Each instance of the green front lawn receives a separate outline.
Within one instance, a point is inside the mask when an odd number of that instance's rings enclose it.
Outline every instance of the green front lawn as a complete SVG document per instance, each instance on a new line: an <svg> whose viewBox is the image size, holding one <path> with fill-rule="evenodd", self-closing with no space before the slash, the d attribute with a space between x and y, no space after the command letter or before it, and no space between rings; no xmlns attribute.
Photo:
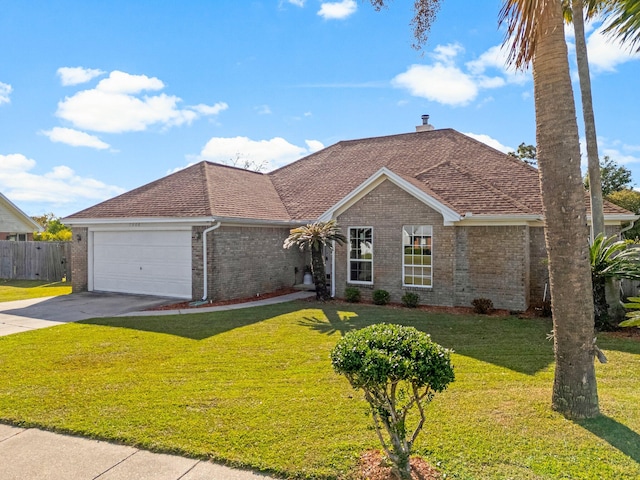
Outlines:
<svg viewBox="0 0 640 480"><path fill-rule="evenodd" d="M545 338L551 327L547 320L433 314L391 307L297 302L274 306L215 313L176 316L99 319L0 337L0 420L18 425L35 426L120 442L155 450L209 458L297 478L336 478L352 470L361 451L379 447L360 392L353 392L346 380L332 372L328 353L345 331L382 321L412 325L431 334L435 341L456 351L453 357L457 378L447 391L437 396L428 410L428 422L416 445L417 452L451 478L470 479L605 479L640 478L640 377L640 342L602 337L599 342L610 362L597 367L603 417L594 421L577 423L566 420L549 409L553 371L552 344Z"/></svg>
<svg viewBox="0 0 640 480"><path fill-rule="evenodd" d="M29 299L34 298L48 297L71 294L71 284L63 282L49 282L34 280L6 280L0 279L0 302L4 302Z"/></svg>

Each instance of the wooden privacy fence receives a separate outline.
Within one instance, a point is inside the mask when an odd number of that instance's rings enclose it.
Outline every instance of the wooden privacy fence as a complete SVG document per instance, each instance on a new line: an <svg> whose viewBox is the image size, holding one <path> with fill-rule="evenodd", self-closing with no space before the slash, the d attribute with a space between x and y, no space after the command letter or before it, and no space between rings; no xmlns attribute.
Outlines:
<svg viewBox="0 0 640 480"><path fill-rule="evenodd" d="M59 281L65 276L67 281L71 281L71 270L69 266L71 255L71 242L19 241L0 241L0 278L7 279Z"/></svg>

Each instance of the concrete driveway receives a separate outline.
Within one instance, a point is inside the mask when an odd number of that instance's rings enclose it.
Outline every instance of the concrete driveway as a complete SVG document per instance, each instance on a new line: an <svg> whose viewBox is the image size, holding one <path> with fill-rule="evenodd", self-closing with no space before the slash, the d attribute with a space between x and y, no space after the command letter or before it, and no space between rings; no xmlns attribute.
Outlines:
<svg viewBox="0 0 640 480"><path fill-rule="evenodd" d="M112 317L143 310L160 305L174 303L184 300L144 295L133 295L114 293L81 292L68 295L0 303L0 336L82 320L90 318L105 317Z"/></svg>

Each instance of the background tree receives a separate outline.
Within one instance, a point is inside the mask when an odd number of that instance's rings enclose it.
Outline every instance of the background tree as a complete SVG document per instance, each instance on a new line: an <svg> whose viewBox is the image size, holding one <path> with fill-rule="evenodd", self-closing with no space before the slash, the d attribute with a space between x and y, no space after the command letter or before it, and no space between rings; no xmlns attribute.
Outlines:
<svg viewBox="0 0 640 480"><path fill-rule="evenodd" d="M591 272L587 239L584 233L587 226L583 184L581 179L579 138L564 30L561 0L505 0L500 15L500 21L507 23L507 36L504 42L510 44L509 62L519 68L525 68L531 63L533 70L537 156L545 221L545 235L549 264L551 297L552 301L555 367L552 397L552 408L569 418L589 418L599 415L597 387L593 361L595 352L593 342L594 320Z"/></svg>
<svg viewBox="0 0 640 480"><path fill-rule="evenodd" d="M525 163L534 167L537 167L537 153L536 146L532 145L528 145L523 142L520 144L515 152L514 151L508 152L508 155L519 159Z"/></svg>
<svg viewBox="0 0 640 480"><path fill-rule="evenodd" d="M614 192L630 188L632 185L632 172L627 168L618 164L608 156L605 156L603 160L600 164L602 183L602 191L605 196L611 195Z"/></svg>
<svg viewBox="0 0 640 480"><path fill-rule="evenodd" d="M374 427L385 452L393 464L396 475L403 480L411 480L410 457L413 444L426 420L424 408L432 399L436 392L442 392L454 379L454 372L450 360L450 351L431 341L430 336L412 327L384 324L376 324L347 334L338 342L330 355L335 372L345 375L354 389L362 389L371 409ZM418 410L418 420L411 428L408 424L407 415L413 408Z"/></svg>
<svg viewBox="0 0 640 480"><path fill-rule="evenodd" d="M611 202L636 214L640 214L640 192L629 188L621 190L615 191L607 195L606 199ZM633 227L623 233L624 237L627 239L633 240L637 242L640 238L640 225L637 221Z"/></svg>
<svg viewBox="0 0 640 480"><path fill-rule="evenodd" d="M45 229L44 232L35 232L33 236L34 241L71 241L72 237L72 233L71 229L62 223L59 217L57 217L52 213L48 213L40 216L35 216L31 218L41 225Z"/></svg>
<svg viewBox="0 0 640 480"><path fill-rule="evenodd" d="M289 236L284 243L284 248L290 248L295 245L302 250L309 249L312 262L311 266L316 291L316 299L323 301L330 299L330 293L327 287L324 253L325 248L332 248L333 243L342 244L346 242L346 237L340 233L340 230L335 220L331 220L327 222L318 222L300 227L291 230Z"/></svg>

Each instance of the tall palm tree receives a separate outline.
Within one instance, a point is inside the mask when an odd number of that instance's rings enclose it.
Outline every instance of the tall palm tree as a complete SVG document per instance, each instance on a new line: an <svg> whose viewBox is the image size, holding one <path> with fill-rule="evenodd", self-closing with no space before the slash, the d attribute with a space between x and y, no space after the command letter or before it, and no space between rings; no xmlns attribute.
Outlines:
<svg viewBox="0 0 640 480"><path fill-rule="evenodd" d="M588 172L592 222L591 237L593 242L598 235L606 235L604 220L603 199L601 175L591 88L590 74L584 26L584 18L592 18L602 13L608 17L609 25L605 31L633 45L640 40L640 0L563 0L563 9L566 23L573 23L576 46L576 58L578 69L581 96L588 164ZM606 283L606 303L608 307L607 315L613 320L620 319L624 316L624 309L620 301L619 286L616 278L607 278Z"/></svg>
<svg viewBox="0 0 640 480"><path fill-rule="evenodd" d="M346 237L342 234L335 220L331 220L327 222L317 222L303 226L290 230L290 234L284 243L284 248L290 248L297 245L302 250L310 250L312 263L311 267L316 291L316 299L323 301L330 299L330 293L327 287L324 258L324 248L332 248L334 242L342 245L346 241Z"/></svg>
<svg viewBox="0 0 640 480"><path fill-rule="evenodd" d="M565 20L572 23L575 32L576 58L578 69L587 154L592 226L591 231L592 240L605 232L601 176L594 114L593 110L592 93L584 23L585 11L588 19L594 17L601 9L603 1L587 0L586 9L584 0L563 0L563 8Z"/></svg>
<svg viewBox="0 0 640 480"><path fill-rule="evenodd" d="M545 222L545 236L548 253L553 317L554 353L556 362L552 398L552 408L569 418L589 418L600 414L594 364L595 349L593 343L594 319L588 243L586 235L586 210L580 168L580 149L575 107L563 26L562 0L505 0L500 15L500 21L507 23L507 37L504 43L510 43L510 62L519 68L526 68L531 62L533 69L537 153Z"/></svg>

